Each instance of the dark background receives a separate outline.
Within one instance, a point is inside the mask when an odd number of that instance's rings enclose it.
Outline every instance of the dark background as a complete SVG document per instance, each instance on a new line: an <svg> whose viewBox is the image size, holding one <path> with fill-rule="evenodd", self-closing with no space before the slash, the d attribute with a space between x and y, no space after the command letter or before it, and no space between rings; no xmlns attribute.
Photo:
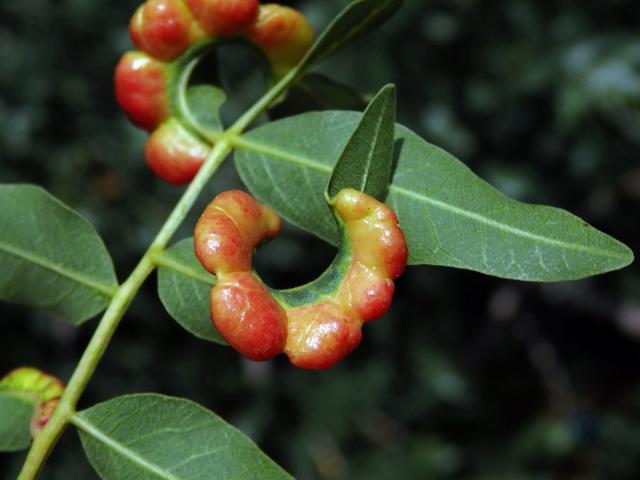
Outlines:
<svg viewBox="0 0 640 480"><path fill-rule="evenodd" d="M636 265L625 270L578 282L542 285L496 279L471 272L429 267L411 267L397 283L397 296L389 315L366 327L362 346L335 369L321 373L293 369L282 357L263 365L244 361L233 351L191 337L165 313L155 294L155 276L150 278L131 307L80 403L82 408L124 393L152 391L195 399L247 433L281 465L300 479L431 479L505 480L580 479L635 480L640 477L640 276ZM640 12L634 0L488 1L473 0L411 1L377 33L362 40L320 67L321 71L369 96L388 81L398 85L399 120L428 140L451 151L497 188L518 199L566 208L640 252L640 110ZM125 26L139 1L23 0L0 2L0 182L37 182L90 219L104 238L122 281L127 276L184 189L163 184L147 171L141 154L145 135L130 125L113 100L112 71L120 55L130 47ZM97 322L74 328L24 307L0 304L0 373L21 365L33 365L68 379ZM276 287L292 286L314 277L332 260L333 249L295 229L290 228L258 257L258 270ZM76 434L70 428L47 463L42 479L97 478L82 453ZM249 57L226 54L232 74L226 78L234 99L224 112L228 118L258 95L262 76L245 68ZM215 192L241 185L229 161L214 181L176 239L189 236L195 215ZM318 31L347 1L287 2L304 10ZM24 454L0 454L0 478L14 478Z"/></svg>

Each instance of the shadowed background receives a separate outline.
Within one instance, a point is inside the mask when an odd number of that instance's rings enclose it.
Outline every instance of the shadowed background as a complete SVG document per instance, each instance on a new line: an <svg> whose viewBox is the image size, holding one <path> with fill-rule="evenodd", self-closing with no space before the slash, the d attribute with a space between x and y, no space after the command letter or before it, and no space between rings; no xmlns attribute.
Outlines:
<svg viewBox="0 0 640 480"><path fill-rule="evenodd" d="M167 315L158 301L152 275L131 307L80 403L82 408L124 393L153 391L190 398L211 409L252 437L269 454L298 479L425 479L506 480L579 479L636 480L640 474L640 274L634 265L622 271L578 282L543 285L501 280L470 272L428 267L411 267L397 283L397 297L389 314L365 328L362 346L338 366L325 373L298 371L281 358L263 365L244 361L234 351L193 338ZM378 32L354 44L318 69L369 96L390 81L398 86L398 121L453 153L500 190L517 199L566 208L640 252L640 47L638 9L634 1L565 0L546 5L530 0L482 2L478 0L412 1ZM0 182L36 182L90 219L108 245L121 281L127 276L183 191L154 178L143 163L142 150L145 134L131 126L113 100L112 71L121 54L131 47L125 27L138 1L26 0L0 3ZM32 365L68 379L97 322L91 321L76 329L25 307L0 303L0 373L21 365ZM331 261L334 249L290 226L258 254L257 269L275 287L291 287L316 277ZM253 65L256 54L237 48L219 52L227 73L222 77L233 98L223 112L228 121L260 94L265 78ZM83 455L75 432L68 430L47 464L42 479L97 478ZM189 236L197 214L217 191L242 186L230 162L226 162L175 239ZM288 3L304 10L318 31L348 2L311 0ZM0 454L0 478L15 478L24 454Z"/></svg>

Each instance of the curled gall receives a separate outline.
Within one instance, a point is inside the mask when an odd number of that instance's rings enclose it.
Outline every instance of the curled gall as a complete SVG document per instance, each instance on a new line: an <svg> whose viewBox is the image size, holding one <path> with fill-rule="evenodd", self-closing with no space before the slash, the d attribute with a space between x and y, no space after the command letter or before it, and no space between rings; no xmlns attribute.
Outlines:
<svg viewBox="0 0 640 480"><path fill-rule="evenodd" d="M184 95L185 77L189 75L193 61L224 40L243 41L253 45L266 56L274 79L283 76L300 60L312 43L313 32L305 17L294 9L274 4L260 5L259 0L148 0L136 10L129 23L129 34L138 51L127 52L116 66L115 79L116 100L133 124L151 133L144 151L147 163L158 176L172 184L184 184L191 181L208 155L211 145L198 132L180 99Z"/></svg>
<svg viewBox="0 0 640 480"><path fill-rule="evenodd" d="M253 360L267 360L284 352L293 364L302 368L319 370L329 368L348 354L360 343L362 325L383 315L390 306L394 290L394 280L403 272L408 256L406 243L395 213L384 204L365 194L352 189L344 189L336 196L333 207L338 225L342 232L342 241L333 264L316 280L301 287L279 291L268 288L252 269L253 250L261 243L277 235L280 228L280 219L270 207L258 204L249 194L238 191L225 192L215 197L198 220L194 233L194 247L196 255L205 268L218 278L211 292L211 319L221 335L240 353Z"/></svg>

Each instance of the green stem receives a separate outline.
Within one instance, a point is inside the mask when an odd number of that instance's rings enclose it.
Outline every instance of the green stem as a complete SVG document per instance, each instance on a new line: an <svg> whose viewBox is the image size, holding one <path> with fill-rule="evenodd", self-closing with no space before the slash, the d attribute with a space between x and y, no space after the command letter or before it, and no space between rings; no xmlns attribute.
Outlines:
<svg viewBox="0 0 640 480"><path fill-rule="evenodd" d="M228 129L228 133L235 135L239 135L262 113L267 110L272 103L276 100L295 82L302 72L300 68L296 67L290 71L271 88L267 91L265 95L261 98L244 114Z"/></svg>
<svg viewBox="0 0 640 480"><path fill-rule="evenodd" d="M118 289L82 356L67 386L58 406L46 426L35 438L18 480L31 480L36 478L53 447L62 433L75 409L77 403L106 349L122 317L143 283L156 266L153 259L154 253L163 251L197 199L200 193L232 148L230 142L224 139L215 145L209 157L172 212L147 251L129 277Z"/></svg>
<svg viewBox="0 0 640 480"><path fill-rule="evenodd" d="M283 94L302 72L301 68L294 68L278 82L225 132L214 138L216 142L209 157L187 189L148 249L129 277L118 289L112 299L78 364L53 415L43 430L35 438L24 464L18 480L32 480L36 479L51 451L75 412L76 405L105 351L121 319L143 283L157 265L156 260L163 251L208 182L227 155L232 149L240 134L279 97Z"/></svg>

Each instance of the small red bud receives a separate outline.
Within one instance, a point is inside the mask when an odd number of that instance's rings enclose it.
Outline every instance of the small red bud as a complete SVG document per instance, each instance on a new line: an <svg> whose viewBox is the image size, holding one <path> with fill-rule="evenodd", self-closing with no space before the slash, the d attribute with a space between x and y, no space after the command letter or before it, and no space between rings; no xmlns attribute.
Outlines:
<svg viewBox="0 0 640 480"><path fill-rule="evenodd" d="M246 243L252 250L260 243L277 235L281 226L281 220L275 211L269 206L260 204L250 195L245 192L238 190L231 190L222 193L216 196L213 202L217 208L222 210L233 219Z"/></svg>
<svg viewBox="0 0 640 480"><path fill-rule="evenodd" d="M168 117L168 106L166 96L166 74L164 64L140 52L128 52L122 57L115 70L115 92L117 102L132 122L140 128L151 131Z"/></svg>
<svg viewBox="0 0 640 480"><path fill-rule="evenodd" d="M258 203L251 195L239 190L230 190L217 195L207 207L199 218L194 231L194 252L208 272L219 276L226 273L251 270L253 251L258 244L277 235L281 226L281 220L272 208Z"/></svg>
<svg viewBox="0 0 640 480"><path fill-rule="evenodd" d="M187 48L198 40L204 37L203 33L194 21L188 9L181 0L149 0L140 6L131 19L129 26L129 32L132 40L136 47L154 57L163 60L173 60L184 52Z"/></svg>
<svg viewBox="0 0 640 480"><path fill-rule="evenodd" d="M185 0L193 16L208 36L228 36L242 34L254 21L258 13L259 5L259 0Z"/></svg>
<svg viewBox="0 0 640 480"><path fill-rule="evenodd" d="M284 310L271 295L263 284L250 272L235 272L220 277L211 292L211 314L212 320L217 329L232 347L251 360L262 361L271 359L283 351L287 337L287 316Z"/></svg>
<svg viewBox="0 0 640 480"><path fill-rule="evenodd" d="M357 347L361 340L362 336L361 328L362 322L352 313L342 305L332 301L326 301L311 305L287 310L288 320L288 335L286 343L285 352L293 365L306 369L321 370L329 368L342 359Z"/></svg>
<svg viewBox="0 0 640 480"><path fill-rule="evenodd" d="M200 260L206 270L215 275L220 276L226 273L241 271L251 271L252 257L254 245L247 244L234 219L220 209L212 202L205 210L197 222L194 232L194 248L195 254Z"/></svg>
<svg viewBox="0 0 640 480"><path fill-rule="evenodd" d="M297 10L277 4L265 4L260 7L260 12L257 20L251 27L247 33L249 40L267 56L272 64L276 76L282 76L296 64L306 54L314 39L313 29L305 17Z"/></svg>
<svg viewBox="0 0 640 480"><path fill-rule="evenodd" d="M147 163L154 173L167 182L178 185L186 184L192 180L210 153L210 147L180 125L178 121L171 119L162 125L152 133L145 145L145 157Z"/></svg>
<svg viewBox="0 0 640 480"><path fill-rule="evenodd" d="M390 308L395 288L393 281L374 272L369 268L359 262L354 262L350 268L346 278L341 288L339 296L342 300L343 304L351 306L363 322L368 322L381 317Z"/></svg>
<svg viewBox="0 0 640 480"><path fill-rule="evenodd" d="M335 198L335 208L346 223L346 227L352 240L352 244L354 261L360 262L380 275L393 279L397 278L404 270L408 256L408 252L404 234L399 226L397 216L388 206L367 195L352 189L343 189Z"/></svg>

